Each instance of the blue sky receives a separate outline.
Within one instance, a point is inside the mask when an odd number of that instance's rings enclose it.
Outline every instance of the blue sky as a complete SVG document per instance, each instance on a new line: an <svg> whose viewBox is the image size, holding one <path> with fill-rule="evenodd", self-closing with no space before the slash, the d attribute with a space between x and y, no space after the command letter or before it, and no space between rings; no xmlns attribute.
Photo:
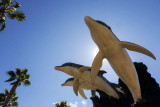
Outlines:
<svg viewBox="0 0 160 107"><path fill-rule="evenodd" d="M90 35L90 33L84 21L84 16L90 16L95 19L103 21L110 26L117 37L122 41L126 41L138 44L150 50L155 55L157 59L156 61L147 56L139 53L128 51L133 62L142 62L148 66L148 70L158 83L160 83L160 75L159 70L160 60L160 49L159 51L160 43L160 32L159 28L160 22L160 6L159 8L160 1L158 0L150 1L152 0L133 0L135 1L127 0L116 0L114 1L108 0L48 0L18 0L22 5L21 10L26 14L27 18L24 22L20 23L16 21L7 20L6 26L6 30L0 33L0 86L0 92L4 92L5 88L11 89L11 87L8 83L3 82L10 77L5 73L10 70L15 70L16 67L24 68L28 68L28 71L31 76L30 80L32 84L28 87L22 86L17 88L17 94L19 97L18 101L20 107L54 107L53 103L65 100L73 107L80 106L92 107L91 99L85 100L80 96L75 96L71 87L62 87L60 86L69 76L61 72L54 70L54 66L60 65L66 62L72 62L90 66L95 56L95 52L97 48ZM106 60L104 60L102 69L107 71L108 73L104 75L109 81L117 83L118 78ZM90 98L90 91L85 91L88 98Z"/></svg>

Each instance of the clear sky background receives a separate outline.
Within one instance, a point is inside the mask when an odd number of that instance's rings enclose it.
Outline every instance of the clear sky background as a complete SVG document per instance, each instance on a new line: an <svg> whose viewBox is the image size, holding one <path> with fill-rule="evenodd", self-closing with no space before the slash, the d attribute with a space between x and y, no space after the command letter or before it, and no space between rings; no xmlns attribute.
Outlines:
<svg viewBox="0 0 160 107"><path fill-rule="evenodd" d="M27 18L24 22L18 23L17 21L7 20L6 26L6 30L0 33L0 92L4 92L5 87L9 89L12 87L7 83L3 82L10 77L5 73L10 70L15 70L16 67L24 68L28 68L28 72L31 76L30 80L32 85L28 87L22 86L17 88L19 107L54 107L53 103L65 100L73 107L92 107L91 99L85 100L80 96L76 97L71 87L61 87L61 84L65 82L70 76L58 71L54 70L54 66L57 66L67 62L72 62L82 64L90 67L96 54L97 47L91 38L89 30L85 24L84 19L85 16L90 16L94 19L103 21L110 26L117 37L121 40L138 44L148 49L156 56L157 60L154 60L149 57L139 53L128 51L133 62L142 62L147 65L149 73L153 76L160 85L160 26L160 0L88 0L18 0L22 5L21 10L26 14ZM109 81L117 83L118 78L106 60L104 60L102 69L107 71L108 73L104 75ZM90 91L84 91L89 99L91 96Z"/></svg>

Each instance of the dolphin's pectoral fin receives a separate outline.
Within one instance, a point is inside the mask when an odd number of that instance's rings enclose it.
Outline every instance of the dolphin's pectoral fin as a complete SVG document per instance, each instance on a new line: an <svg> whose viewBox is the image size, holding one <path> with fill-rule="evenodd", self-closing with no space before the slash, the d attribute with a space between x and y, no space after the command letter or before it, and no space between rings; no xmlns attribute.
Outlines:
<svg viewBox="0 0 160 107"><path fill-rule="evenodd" d="M81 96L85 99L87 99L87 97L86 97L82 88L79 88L79 92Z"/></svg>
<svg viewBox="0 0 160 107"><path fill-rule="evenodd" d="M94 60L92 64L91 73L91 78L92 84L94 84L96 77L102 65L102 62L103 58L101 52L99 51Z"/></svg>
<svg viewBox="0 0 160 107"><path fill-rule="evenodd" d="M79 79L75 78L74 79L73 86L73 90L76 95L77 96L78 96L78 92L79 86L80 82L79 84Z"/></svg>
<svg viewBox="0 0 160 107"><path fill-rule="evenodd" d="M127 42L125 42L121 41L120 44L123 48L127 48L129 50L139 52L149 56L156 60L155 56L148 50L143 47L133 43Z"/></svg>
<svg viewBox="0 0 160 107"><path fill-rule="evenodd" d="M79 69L80 73L81 72L85 71L89 69L91 69L91 67L85 66L80 68Z"/></svg>

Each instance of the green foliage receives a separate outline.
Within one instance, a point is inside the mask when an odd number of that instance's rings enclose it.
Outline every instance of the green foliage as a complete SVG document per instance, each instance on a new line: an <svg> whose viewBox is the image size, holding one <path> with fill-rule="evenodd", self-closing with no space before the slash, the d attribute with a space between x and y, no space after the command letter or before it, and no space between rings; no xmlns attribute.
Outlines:
<svg viewBox="0 0 160 107"><path fill-rule="evenodd" d="M6 72L10 75L10 78L4 82L10 82L15 80L16 78L16 73L15 75L14 71L10 71Z"/></svg>
<svg viewBox="0 0 160 107"><path fill-rule="evenodd" d="M5 89L5 95L8 95L9 93L8 89L6 87Z"/></svg>
<svg viewBox="0 0 160 107"><path fill-rule="evenodd" d="M21 72L21 69L17 67L16 70L16 75L20 76Z"/></svg>
<svg viewBox="0 0 160 107"><path fill-rule="evenodd" d="M5 100L5 93L0 93L0 105L4 105L3 104Z"/></svg>
<svg viewBox="0 0 160 107"><path fill-rule="evenodd" d="M13 71L8 71L7 73L9 74L10 78L4 82L11 82L11 85L14 85L19 79L20 81L18 85L20 86L22 81L24 84L25 86L26 84L26 86L31 84L30 80L29 82L30 76L28 73L27 75L28 69L25 69L21 70L21 69L17 67L15 72Z"/></svg>
<svg viewBox="0 0 160 107"><path fill-rule="evenodd" d="M26 85L26 86L31 84L29 80L24 80L24 85Z"/></svg>
<svg viewBox="0 0 160 107"><path fill-rule="evenodd" d="M1 0L0 3L0 23L1 27L0 25L0 31L3 31L6 27L6 23L5 25L6 21L6 17L7 15L9 19L14 19L21 22L22 21L26 19L26 17L24 13L16 10L18 9L22 6L16 1L12 2L14 0Z"/></svg>
<svg viewBox="0 0 160 107"><path fill-rule="evenodd" d="M25 13L23 13L19 11L20 12L11 13L13 14L8 14L8 17L11 19L15 19L19 21L22 21L27 18L25 16L24 14Z"/></svg>
<svg viewBox="0 0 160 107"><path fill-rule="evenodd" d="M54 104L57 106L55 107L71 107L67 105L67 101L62 101L59 103Z"/></svg>
<svg viewBox="0 0 160 107"><path fill-rule="evenodd" d="M4 82L10 82L16 79L17 78L11 77L9 79Z"/></svg>
<svg viewBox="0 0 160 107"><path fill-rule="evenodd" d="M6 72L12 77L16 77L16 73L15 75L14 71L8 71L10 72Z"/></svg>
<svg viewBox="0 0 160 107"><path fill-rule="evenodd" d="M18 97L16 97L16 93L15 91L11 98L10 103L9 101L8 106L12 106L17 107L18 105L18 101L17 103ZM5 93L0 93L0 105L1 107L4 103L7 97L7 96L9 93L8 89L5 89Z"/></svg>
<svg viewBox="0 0 160 107"><path fill-rule="evenodd" d="M30 76L28 73L27 75L28 69L25 69L21 70L20 68L16 68L16 69L15 73L14 71L8 71L7 73L10 77L9 79L4 82L11 82L11 85L13 85L12 90L11 88L10 93L6 88L5 90L5 94L2 93L0 97L0 104L4 106L2 107L6 107L7 105L10 106L18 106L18 102L17 101L18 97L16 97L16 88L21 85L21 82L25 84L24 85L28 86L29 85L32 83L29 81Z"/></svg>
<svg viewBox="0 0 160 107"><path fill-rule="evenodd" d="M1 25L1 27L0 31L2 31L6 28L5 21L2 20L0 23ZM1 20L1 19L0 18L0 20ZM3 23L1 23L1 22L2 22Z"/></svg>

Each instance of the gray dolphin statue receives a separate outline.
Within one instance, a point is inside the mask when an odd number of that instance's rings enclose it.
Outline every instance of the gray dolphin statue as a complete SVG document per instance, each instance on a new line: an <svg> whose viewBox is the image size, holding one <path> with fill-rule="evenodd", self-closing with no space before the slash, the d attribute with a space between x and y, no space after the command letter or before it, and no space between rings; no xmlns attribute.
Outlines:
<svg viewBox="0 0 160 107"><path fill-rule="evenodd" d="M87 98L84 93L83 89L90 90L97 90L97 88L91 84L88 83L88 82L81 80L80 81L79 89L78 90L81 96L85 99L87 99ZM70 78L66 80L65 83L61 84L61 86L72 86L73 88L74 78ZM119 88L121 87L117 86L115 87L118 92L125 93ZM114 84L114 85L116 84L112 83L110 84Z"/></svg>
<svg viewBox="0 0 160 107"><path fill-rule="evenodd" d="M78 90L81 96L85 99L87 99L87 98L84 93L83 89L90 90L96 90L96 87L91 84L89 84L89 83L82 80L80 80L80 84ZM65 83L61 84L61 86L73 86L74 82L74 78L70 78L66 80Z"/></svg>
<svg viewBox="0 0 160 107"><path fill-rule="evenodd" d="M96 77L102 65L102 61L105 57L106 58L116 73L119 77L127 86L131 92L134 100L134 102L135 104L138 99L142 99L141 95L141 91L137 74L136 70L126 50L125 49L142 53L151 57L154 59L156 59L154 55L148 50L143 47L136 44L127 42L121 41L116 37L109 26L104 23L100 21L96 21L90 17L88 16L87 15L84 19L86 24L90 30L91 36L94 42L95 42L99 49L99 51L94 60L92 64L91 73L91 77L93 85L94 84Z"/></svg>
<svg viewBox="0 0 160 107"><path fill-rule="evenodd" d="M78 95L78 91L80 84L80 80L86 81L87 83L92 84L91 79L90 67L88 67L81 65L73 63L66 63L60 66L56 66L55 69L56 70L62 71L63 72L74 77L73 88L74 91L76 95ZM111 86L109 81L101 75L100 74L101 72L102 74L106 72L101 70L100 70L100 73L98 73L98 75L95 80L95 84L93 86L100 90L104 92L108 95L113 97L117 99L119 99L119 96L114 88Z"/></svg>

